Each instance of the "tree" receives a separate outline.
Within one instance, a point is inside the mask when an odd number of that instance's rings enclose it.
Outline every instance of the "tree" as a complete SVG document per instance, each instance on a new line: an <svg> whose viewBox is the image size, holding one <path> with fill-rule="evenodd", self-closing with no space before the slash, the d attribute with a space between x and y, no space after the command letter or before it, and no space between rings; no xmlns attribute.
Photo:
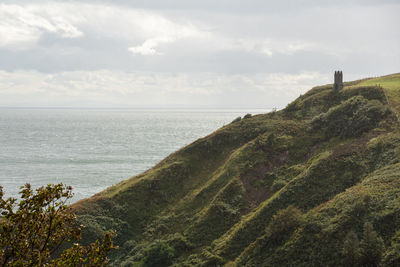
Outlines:
<svg viewBox="0 0 400 267"><path fill-rule="evenodd" d="M357 236L355 232L354 231L350 231L346 236L344 241L343 248L343 256L344 266L359 266L360 254L359 241Z"/></svg>
<svg viewBox="0 0 400 267"><path fill-rule="evenodd" d="M76 217L66 203L72 196L72 188L62 184L42 186L34 191L29 184L21 187L19 203L16 198L3 199L4 195L2 187L0 185L0 266L104 266L108 263L107 254L111 249L115 248L111 239L115 236L115 232L110 232L105 235L102 242L97 241L87 246L83 246L77 243L62 252L59 251L61 245L80 240L83 226L76 224Z"/></svg>
<svg viewBox="0 0 400 267"><path fill-rule="evenodd" d="M374 230L372 224L368 222L365 222L363 230L363 238L360 243L361 258L361 262L362 266L372 266L370 267L378 266L381 259L384 248L384 243L382 238L378 236L378 235Z"/></svg>

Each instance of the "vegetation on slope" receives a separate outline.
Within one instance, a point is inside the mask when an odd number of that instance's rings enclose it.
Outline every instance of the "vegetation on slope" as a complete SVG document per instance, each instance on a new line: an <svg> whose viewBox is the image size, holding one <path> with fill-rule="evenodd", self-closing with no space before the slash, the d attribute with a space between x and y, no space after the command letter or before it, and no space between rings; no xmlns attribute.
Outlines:
<svg viewBox="0 0 400 267"><path fill-rule="evenodd" d="M80 219L90 226L83 235L87 242L100 236L109 229L115 229L118 234L116 241L121 247L111 256L115 266L154 266L158 264L186 266L263 266L348 266L349 262L363 266L395 266L400 261L400 137L398 116L400 99L400 73L377 78L345 83L344 89L338 92L332 90L332 85L315 87L288 105L284 110L236 119L232 123L172 154L147 172L122 182L88 199L75 203L74 208Z"/></svg>

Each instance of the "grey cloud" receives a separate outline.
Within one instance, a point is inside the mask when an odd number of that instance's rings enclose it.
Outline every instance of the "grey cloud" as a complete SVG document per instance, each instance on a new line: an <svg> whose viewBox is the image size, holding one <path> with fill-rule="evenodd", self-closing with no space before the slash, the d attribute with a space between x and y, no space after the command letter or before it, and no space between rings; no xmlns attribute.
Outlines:
<svg viewBox="0 0 400 267"><path fill-rule="evenodd" d="M324 7L339 6L343 7L354 6L374 6L386 4L398 4L398 0L342 0L332 1L310 0L288 0L284 1L266 0L204 0L200 1L196 0L115 0L86 0L86 2L97 3L117 4L129 7L162 10L195 10L211 12L228 13L237 13L241 14L246 13L260 13L269 14L277 12L282 13L296 11L313 7ZM65 0L56 0L60 2L65 2ZM10 2L13 0L6 0L6 2ZM29 2L29 0L25 0L24 2Z"/></svg>
<svg viewBox="0 0 400 267"><path fill-rule="evenodd" d="M62 75L62 73L93 73L92 84L104 87L97 79L102 80L98 73L107 70L104 74L127 82L122 84L129 89L134 88L129 73L152 73L159 78L151 89L152 95L145 92L135 96L142 104L162 91L161 87L179 87L183 90L194 89L201 79L209 79L211 83L201 83L202 90L218 90L213 84L221 79L226 81L221 88L220 97L215 98L203 95L193 98L179 91L167 90L157 103L150 105L161 105L163 100L173 105L190 104L200 100L212 106L224 105L229 107L243 105L240 100L247 96L251 101L247 106L255 105L260 106L264 100L270 107L274 105L281 106L297 95L298 91L282 96L283 87L278 87L267 81L260 82L260 75L272 80L271 73L279 73L284 76L313 72L319 73L313 83L309 80L303 80L286 86L307 89L316 83L329 81L331 72L336 69L343 69L346 79L398 72L400 67L400 36L398 32L400 4L396 1L264 1L260 0L248 1L231 0L215 1L162 0L130 1L15 1L5 0L4 4L16 4L51 22L56 17L66 21L65 25L61 23L59 32L46 30L33 31L30 45L20 49L0 45L0 69L9 73L23 73L34 70L33 75L25 75L23 81L28 84L29 79L53 74L56 78L46 85L56 87L58 82L69 86L68 79L75 80L75 75ZM113 96L105 91L106 96L95 105L107 105L107 101L118 103L124 99L117 93ZM59 96L64 100L48 99L60 105L66 105L65 99L82 103L90 103L90 97L86 95L85 100ZM246 90L239 86L239 82L231 82L237 75L250 82L243 84L250 90ZM72 29L64 25L73 26L80 35L63 36L63 32ZM0 79L0 98L11 101L12 94L2 95L1 88L6 86ZM263 86L268 89L261 92L251 90ZM146 75L145 83L152 83ZM213 73L216 77L201 73Z"/></svg>

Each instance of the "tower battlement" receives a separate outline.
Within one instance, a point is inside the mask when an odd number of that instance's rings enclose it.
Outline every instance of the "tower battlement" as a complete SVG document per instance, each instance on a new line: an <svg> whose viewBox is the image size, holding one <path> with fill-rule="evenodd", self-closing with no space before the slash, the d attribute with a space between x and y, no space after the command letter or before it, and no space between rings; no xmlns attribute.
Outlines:
<svg viewBox="0 0 400 267"><path fill-rule="evenodd" d="M343 87L343 76L342 71L335 71L334 76L334 90L338 91L342 89Z"/></svg>

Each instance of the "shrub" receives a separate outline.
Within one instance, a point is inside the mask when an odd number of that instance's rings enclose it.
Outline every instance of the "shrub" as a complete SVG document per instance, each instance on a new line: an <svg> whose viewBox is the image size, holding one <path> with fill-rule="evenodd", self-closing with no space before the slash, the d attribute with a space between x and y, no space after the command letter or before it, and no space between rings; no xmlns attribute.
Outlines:
<svg viewBox="0 0 400 267"><path fill-rule="evenodd" d="M382 266L400 266L400 231L398 231L393 238L391 243L391 247L387 249L387 250L384 255L382 262Z"/></svg>
<svg viewBox="0 0 400 267"><path fill-rule="evenodd" d="M140 266L140 263L138 263L131 259L128 259L124 261L119 265L122 267L133 267Z"/></svg>
<svg viewBox="0 0 400 267"><path fill-rule="evenodd" d="M355 232L354 231L350 231L346 236L343 245L343 258L344 266L357 266L359 262L360 258L360 254L359 241L357 236Z"/></svg>
<svg viewBox="0 0 400 267"><path fill-rule="evenodd" d="M240 116L236 118L231 122L234 123L241 121L241 117Z"/></svg>
<svg viewBox="0 0 400 267"><path fill-rule="evenodd" d="M326 137L330 138L336 136L343 137L354 137L359 136L363 133L377 126L380 120L388 115L390 111L386 106L382 105L379 101L375 100L368 101L368 100L361 96L355 96L337 106L333 107L326 112L314 117L311 123L313 130L318 130L323 129L325 133Z"/></svg>
<svg viewBox="0 0 400 267"><path fill-rule="evenodd" d="M293 232L295 228L299 226L302 221L302 214L300 210L291 205L286 208L287 209L279 210L273 217L269 225L266 230L267 234L270 240L279 241L285 238L285 237Z"/></svg>
<svg viewBox="0 0 400 267"><path fill-rule="evenodd" d="M247 114L243 117L243 119L247 119L252 117L252 114L249 113Z"/></svg>
<svg viewBox="0 0 400 267"><path fill-rule="evenodd" d="M174 235L170 237L167 241L168 245L172 247L173 248L175 252L180 254L185 252L191 249L193 245L183 236L181 234L175 233Z"/></svg>
<svg viewBox="0 0 400 267"><path fill-rule="evenodd" d="M375 232L371 223L368 222L364 224L363 233L363 238L360 243L361 259L361 264L364 266L378 266L381 259L382 253L384 249L384 244L382 238Z"/></svg>
<svg viewBox="0 0 400 267"><path fill-rule="evenodd" d="M206 249L204 249L201 256L204 258L203 262L199 265L202 266L223 266L225 261L224 260L223 258L211 252Z"/></svg>
<svg viewBox="0 0 400 267"><path fill-rule="evenodd" d="M385 103L386 99L384 91L381 87L375 86L357 86L359 87L350 88L352 87L340 91L340 95L342 96L342 99L348 99L357 95L360 95L365 98L369 100L374 100L372 99L378 100L383 103Z"/></svg>
<svg viewBox="0 0 400 267"><path fill-rule="evenodd" d="M155 266L153 267L164 266L168 266L172 264L172 261L175 255L173 254L175 253L174 249L169 246L165 241L157 240L144 249L144 257L142 261L142 266L150 267Z"/></svg>
<svg viewBox="0 0 400 267"><path fill-rule="evenodd" d="M279 180L275 180L272 185L271 187L271 191L273 192L277 192L278 191L282 188L287 184L285 181L278 179Z"/></svg>

